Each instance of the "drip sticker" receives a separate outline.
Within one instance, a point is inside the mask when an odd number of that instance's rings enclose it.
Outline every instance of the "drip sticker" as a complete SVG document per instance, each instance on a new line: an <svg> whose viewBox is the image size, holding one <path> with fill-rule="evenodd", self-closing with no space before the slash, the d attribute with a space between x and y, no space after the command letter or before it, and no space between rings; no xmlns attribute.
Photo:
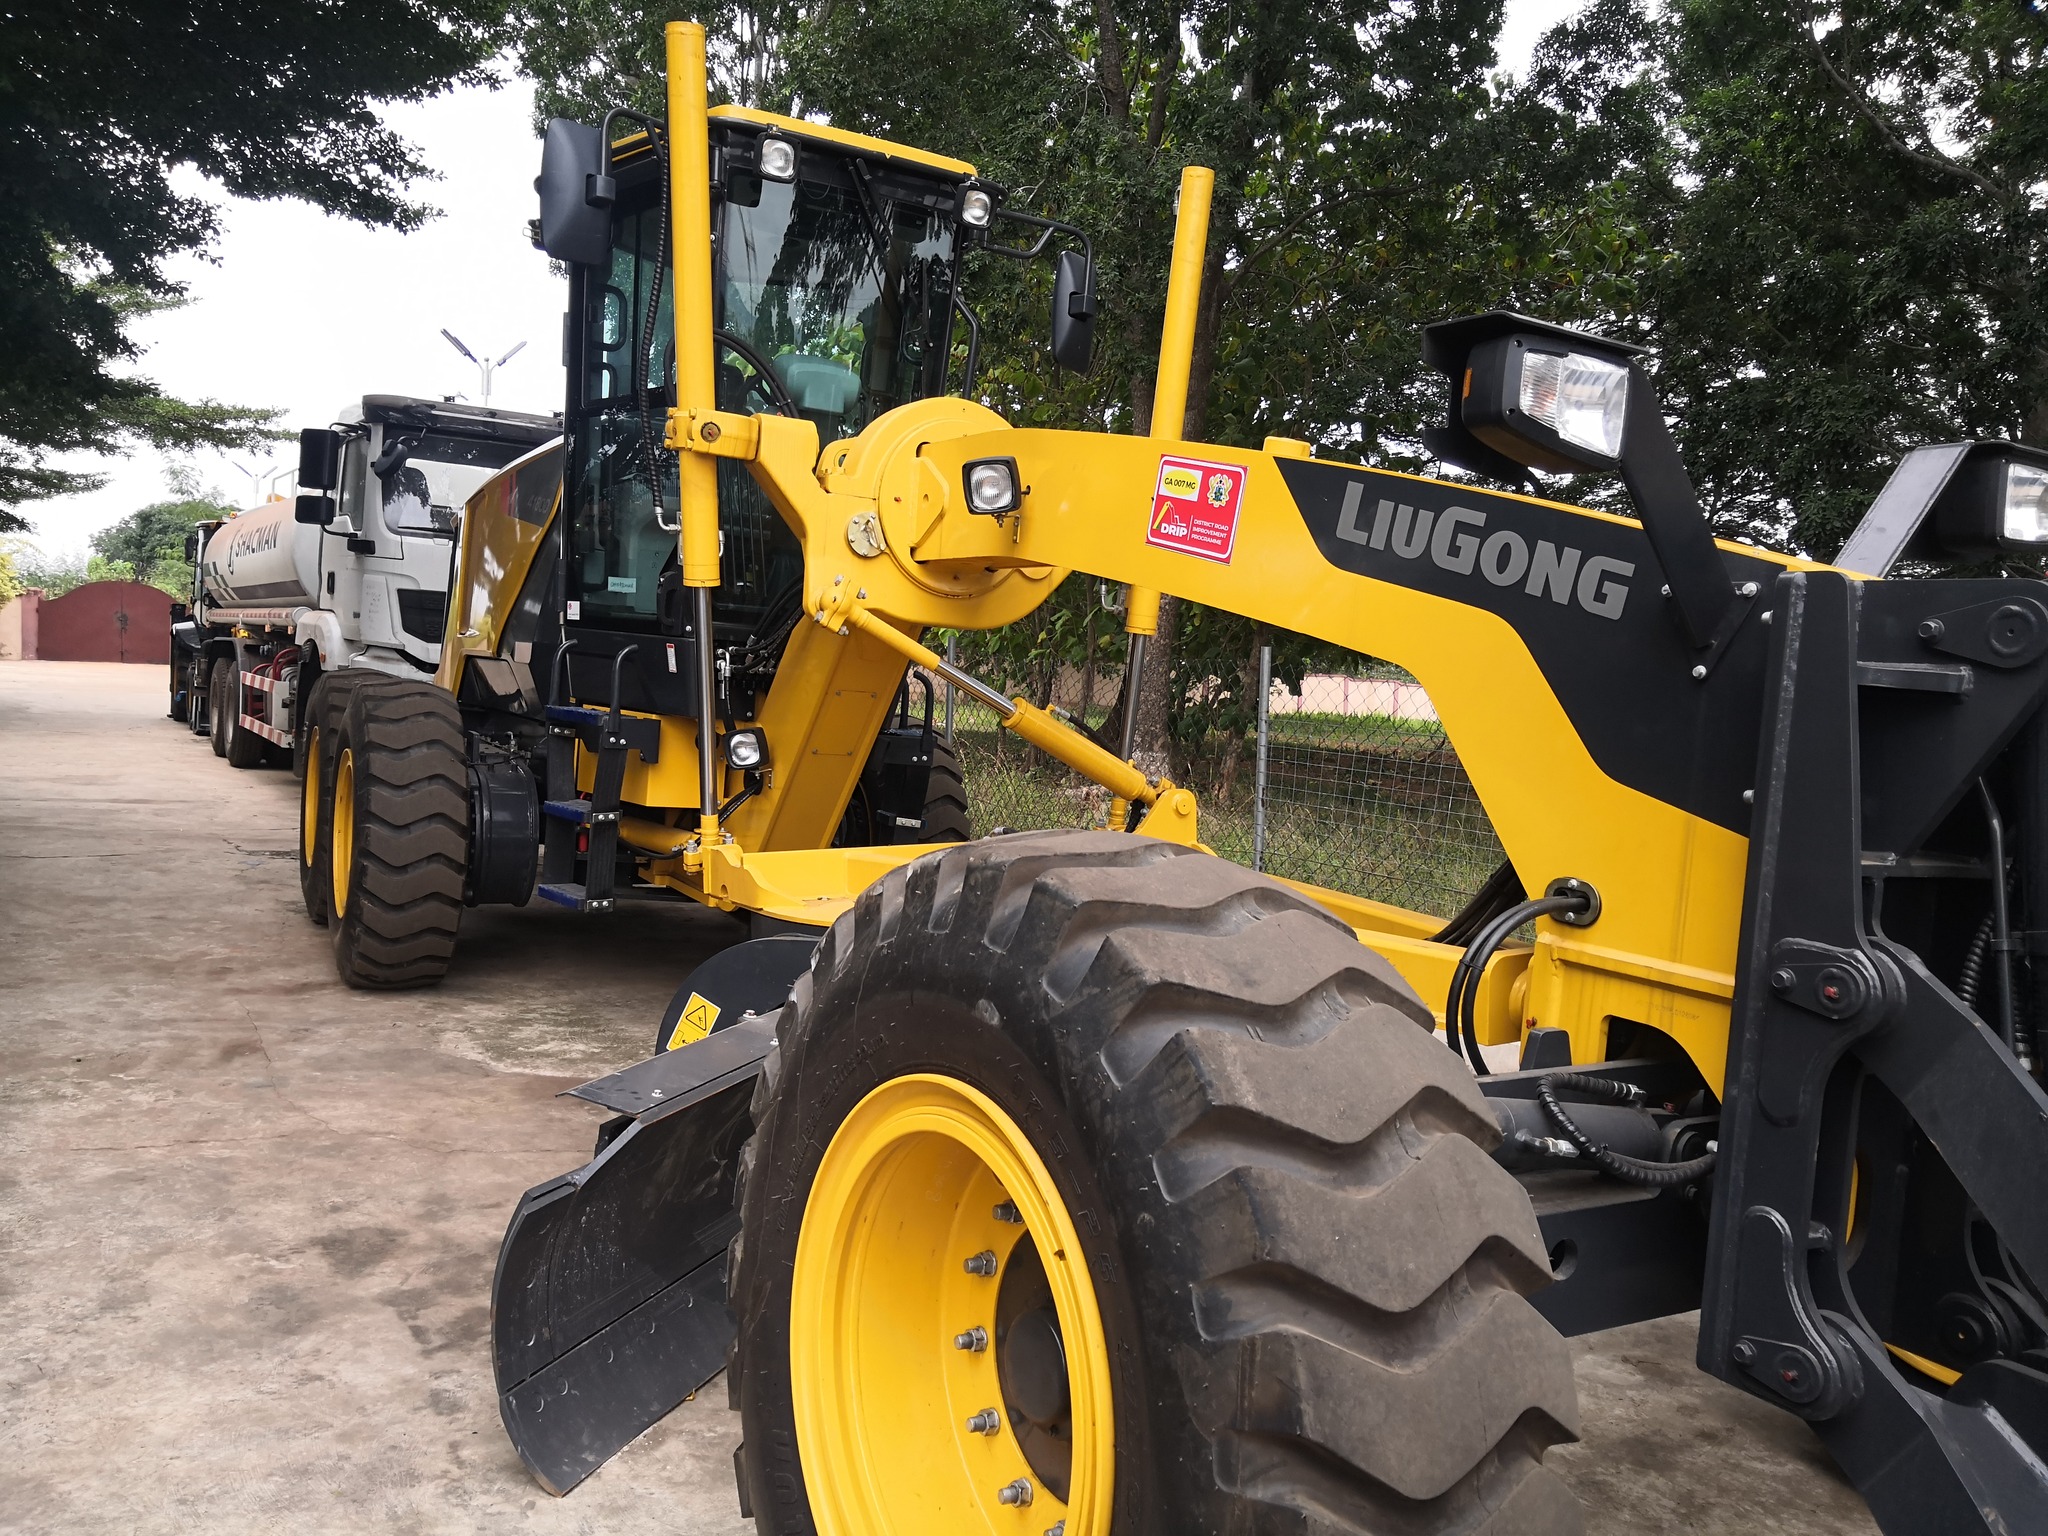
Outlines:
<svg viewBox="0 0 2048 1536"><path fill-rule="evenodd" d="M1246 474L1244 467L1163 455L1146 540L1151 545L1227 564L1231 559Z"/></svg>

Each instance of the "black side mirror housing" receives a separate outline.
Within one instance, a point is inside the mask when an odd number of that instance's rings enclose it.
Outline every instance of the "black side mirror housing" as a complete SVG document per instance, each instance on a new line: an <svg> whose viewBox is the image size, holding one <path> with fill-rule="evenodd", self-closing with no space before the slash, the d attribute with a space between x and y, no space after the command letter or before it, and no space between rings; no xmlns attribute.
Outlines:
<svg viewBox="0 0 2048 1536"><path fill-rule="evenodd" d="M535 183L540 202L539 245L549 256L573 265L600 265L608 261L610 250L610 208L616 197L616 183L606 172L604 139L599 128L558 117L549 121L545 134L541 172Z"/></svg>
<svg viewBox="0 0 2048 1536"><path fill-rule="evenodd" d="M1055 274L1051 321L1051 347L1055 362L1065 369L1084 374L1090 369L1097 313L1093 265L1080 251L1068 249L1058 256Z"/></svg>
<svg viewBox="0 0 2048 1536"><path fill-rule="evenodd" d="M332 523L335 515L335 503L328 497L321 495L302 494L297 497L294 510L295 523L325 527Z"/></svg>
<svg viewBox="0 0 2048 1536"><path fill-rule="evenodd" d="M200 558L203 542L200 532L196 528L187 534L184 544L184 558L187 563L196 565Z"/></svg>
<svg viewBox="0 0 2048 1536"><path fill-rule="evenodd" d="M300 434L300 449L297 481L301 489L324 491L335 489L339 482L339 467L342 445L342 433L329 429L303 429Z"/></svg>
<svg viewBox="0 0 2048 1536"><path fill-rule="evenodd" d="M372 472L380 482L386 480L406 463L415 440L400 436L392 436L386 443L371 466Z"/></svg>

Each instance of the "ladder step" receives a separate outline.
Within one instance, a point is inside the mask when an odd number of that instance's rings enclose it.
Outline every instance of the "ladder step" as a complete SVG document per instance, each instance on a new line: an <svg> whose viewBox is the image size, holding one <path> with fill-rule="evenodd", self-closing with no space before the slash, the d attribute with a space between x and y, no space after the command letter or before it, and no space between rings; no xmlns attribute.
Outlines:
<svg viewBox="0 0 2048 1536"><path fill-rule="evenodd" d="M545 707L544 716L550 723L580 725L600 720L606 717L607 711L584 706L551 704Z"/></svg>
<svg viewBox="0 0 2048 1536"><path fill-rule="evenodd" d="M544 883L538 884L537 893L543 900L577 911L599 911L610 910L614 903L610 898L594 901L587 898L585 885L578 883Z"/></svg>
<svg viewBox="0 0 2048 1536"><path fill-rule="evenodd" d="M547 817L581 826L588 823L592 803L586 799L568 800L542 800L542 812Z"/></svg>

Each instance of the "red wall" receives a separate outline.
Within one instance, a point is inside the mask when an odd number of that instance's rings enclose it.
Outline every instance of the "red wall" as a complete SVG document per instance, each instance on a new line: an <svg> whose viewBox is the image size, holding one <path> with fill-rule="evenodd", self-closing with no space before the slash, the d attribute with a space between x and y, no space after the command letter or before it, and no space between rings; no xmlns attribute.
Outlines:
<svg viewBox="0 0 2048 1536"><path fill-rule="evenodd" d="M167 664L169 659L171 598L163 590L140 582L106 581L83 584L62 597L40 603L36 648L30 654L41 660L57 660Z"/></svg>

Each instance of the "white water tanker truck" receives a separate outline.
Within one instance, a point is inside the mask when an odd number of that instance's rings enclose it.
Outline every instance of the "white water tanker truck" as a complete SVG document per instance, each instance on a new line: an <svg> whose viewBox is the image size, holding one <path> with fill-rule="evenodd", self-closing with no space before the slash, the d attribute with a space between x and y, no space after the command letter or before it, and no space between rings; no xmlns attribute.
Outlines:
<svg viewBox="0 0 2048 1536"><path fill-rule="evenodd" d="M322 673L341 681L372 676L431 678L439 660L456 538L465 501L499 469L561 434L560 418L400 396L372 395L345 409L331 426L301 431L296 497L275 499L215 523L200 523L187 547L195 569L192 600L174 619L169 714L212 740L215 753L244 768L288 754L301 766L309 703Z"/></svg>

